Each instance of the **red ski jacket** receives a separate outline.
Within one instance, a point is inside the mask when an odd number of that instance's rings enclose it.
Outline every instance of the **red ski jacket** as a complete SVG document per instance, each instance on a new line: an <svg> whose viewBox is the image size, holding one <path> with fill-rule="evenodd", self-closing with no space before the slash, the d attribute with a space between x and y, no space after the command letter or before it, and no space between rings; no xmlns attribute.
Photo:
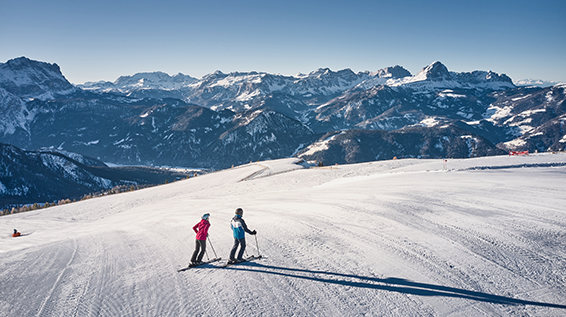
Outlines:
<svg viewBox="0 0 566 317"><path fill-rule="evenodd" d="M210 226L210 224L208 220L203 219L193 227L193 229L197 235L196 234L196 239L199 240L206 240L207 236L207 233Z"/></svg>

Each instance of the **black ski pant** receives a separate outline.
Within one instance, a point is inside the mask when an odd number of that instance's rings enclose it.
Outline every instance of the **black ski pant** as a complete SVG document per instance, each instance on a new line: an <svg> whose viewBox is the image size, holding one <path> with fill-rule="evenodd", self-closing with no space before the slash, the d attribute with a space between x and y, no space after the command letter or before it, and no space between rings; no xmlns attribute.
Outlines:
<svg viewBox="0 0 566 317"><path fill-rule="evenodd" d="M191 262L201 262L206 250L206 240L198 240L197 238L196 243L195 250L193 253L191 260Z"/></svg>
<svg viewBox="0 0 566 317"><path fill-rule="evenodd" d="M245 237L241 239L234 239L234 244L231 250L230 255L230 260L236 260L234 259L241 260L243 257L244 251L246 247ZM240 249L238 253L238 257L236 259L235 257L236 251L238 247L239 245L240 247Z"/></svg>

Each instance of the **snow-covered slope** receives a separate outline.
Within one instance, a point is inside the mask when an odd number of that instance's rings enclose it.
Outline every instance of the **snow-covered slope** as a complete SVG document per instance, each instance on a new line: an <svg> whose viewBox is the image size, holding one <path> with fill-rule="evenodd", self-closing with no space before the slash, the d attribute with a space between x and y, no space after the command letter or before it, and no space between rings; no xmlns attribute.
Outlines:
<svg viewBox="0 0 566 317"><path fill-rule="evenodd" d="M162 186L32 212L0 217L0 293L0 316L295 316L558 316L566 314L566 231L565 195L566 154L543 154L524 157L496 157L456 160L400 160L304 169L291 159L254 163ZM194 247L194 234L191 229L207 211L211 216L208 255L227 257L232 243L229 221L237 207L242 207L248 226L258 231L257 240L248 235L248 254L264 254L264 259L222 269L213 264L179 273L175 271L187 264ZM15 239L9 236L15 227L24 235Z"/></svg>
<svg viewBox="0 0 566 317"><path fill-rule="evenodd" d="M34 113L28 110L26 104L22 99L15 95L10 93L4 89L0 87L0 112L2 115L0 118L0 136L11 135L17 133L24 134L29 137L29 124L33 119Z"/></svg>

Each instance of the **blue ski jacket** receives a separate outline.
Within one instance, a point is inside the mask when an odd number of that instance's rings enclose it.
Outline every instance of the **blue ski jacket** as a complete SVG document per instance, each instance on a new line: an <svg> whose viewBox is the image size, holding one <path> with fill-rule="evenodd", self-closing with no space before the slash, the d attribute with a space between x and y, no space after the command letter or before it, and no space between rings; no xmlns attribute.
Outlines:
<svg viewBox="0 0 566 317"><path fill-rule="evenodd" d="M232 218L231 223L231 227L233 231L233 235L235 239L241 239L245 238L245 232L246 232L250 234L253 233L248 229L246 224L244 220L241 215L236 215Z"/></svg>

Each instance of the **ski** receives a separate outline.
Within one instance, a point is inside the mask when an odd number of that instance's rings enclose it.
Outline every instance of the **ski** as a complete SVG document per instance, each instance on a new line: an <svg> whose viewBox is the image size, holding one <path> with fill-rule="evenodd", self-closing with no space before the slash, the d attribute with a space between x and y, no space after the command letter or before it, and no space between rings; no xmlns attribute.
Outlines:
<svg viewBox="0 0 566 317"><path fill-rule="evenodd" d="M191 264L188 266L184 268L179 269L178 272L182 272L187 270L191 268L197 267L210 263L214 262L219 261L222 259L220 258L215 258L204 262L202 262L196 265Z"/></svg>
<svg viewBox="0 0 566 317"><path fill-rule="evenodd" d="M261 259L262 257L262 255L256 256L252 255L252 256L246 258L241 261L232 263L230 263L230 261L227 262L223 265L219 267L224 268L233 265L242 263L247 262L258 259Z"/></svg>

